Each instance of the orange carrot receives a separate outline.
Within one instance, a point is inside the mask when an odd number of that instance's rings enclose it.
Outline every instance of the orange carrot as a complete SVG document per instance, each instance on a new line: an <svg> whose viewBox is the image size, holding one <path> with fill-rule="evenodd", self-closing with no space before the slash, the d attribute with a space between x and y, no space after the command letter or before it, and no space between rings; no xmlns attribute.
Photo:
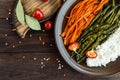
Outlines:
<svg viewBox="0 0 120 80"><path fill-rule="evenodd" d="M61 33L61 37L62 36L64 41L64 45L68 45L72 43L76 42L77 38L81 35L83 30L87 28L87 27L98 13L109 0L100 0L102 1L96 0L80 0L72 9L69 16L67 16L67 20L68 19L63 32Z"/></svg>

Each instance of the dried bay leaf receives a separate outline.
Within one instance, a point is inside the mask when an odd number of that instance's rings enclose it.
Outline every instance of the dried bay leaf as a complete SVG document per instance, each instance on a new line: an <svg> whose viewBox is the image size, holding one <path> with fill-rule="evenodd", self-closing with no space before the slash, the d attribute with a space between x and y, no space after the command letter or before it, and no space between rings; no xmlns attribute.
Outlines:
<svg viewBox="0 0 120 80"><path fill-rule="evenodd" d="M25 20L23 7L21 1L22 0L19 0L16 7L16 15L19 22L23 25L25 24Z"/></svg>
<svg viewBox="0 0 120 80"><path fill-rule="evenodd" d="M34 30L41 30L41 27L38 21L39 20L34 19L34 18L28 15L25 15L26 21L26 22L31 29Z"/></svg>

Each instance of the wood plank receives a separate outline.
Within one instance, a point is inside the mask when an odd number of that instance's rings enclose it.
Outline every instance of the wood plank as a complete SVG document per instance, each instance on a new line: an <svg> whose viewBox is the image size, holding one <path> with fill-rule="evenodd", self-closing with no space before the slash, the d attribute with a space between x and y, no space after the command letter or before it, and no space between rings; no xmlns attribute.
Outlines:
<svg viewBox="0 0 120 80"><path fill-rule="evenodd" d="M11 55L7 54L9 55L4 54L0 55L0 80L34 80L32 79L37 80L79 80L77 79L82 80L89 80L87 79L92 80L119 80L120 76L120 74L118 73L114 75L98 78L97 77L93 77L81 74L74 70L66 64L64 60L62 59L61 58L58 52L54 53L46 53L46 55L43 53L39 54L39 53L30 54L32 53L23 54L25 53L15 54L13 52L13 56L11 53ZM64 67L62 69L58 69L59 64L63 65ZM50 58L50 60L48 61L44 60L45 57L46 59ZM60 61L59 63L56 59L57 57ZM42 69L41 65L42 66L45 65ZM25 56L25 58L22 57ZM33 59L36 58L36 60Z"/></svg>
<svg viewBox="0 0 120 80"><path fill-rule="evenodd" d="M13 9L15 5L16 0L0 0L0 18L10 18L11 16L12 15L8 13L11 12Z"/></svg>
<svg viewBox="0 0 120 80"><path fill-rule="evenodd" d="M8 20L4 19L0 19L0 45L1 43L0 48L0 52L52 52L56 51L56 47L54 39L54 31L45 32L41 31L29 31L27 35L24 39L21 39L16 32L12 32L12 28L15 28L9 24L11 20L11 19ZM39 37L43 38L41 39L43 40L39 40ZM43 42L45 43L43 46ZM15 48L12 47L16 46L15 47ZM8 44L7 46L5 45Z"/></svg>

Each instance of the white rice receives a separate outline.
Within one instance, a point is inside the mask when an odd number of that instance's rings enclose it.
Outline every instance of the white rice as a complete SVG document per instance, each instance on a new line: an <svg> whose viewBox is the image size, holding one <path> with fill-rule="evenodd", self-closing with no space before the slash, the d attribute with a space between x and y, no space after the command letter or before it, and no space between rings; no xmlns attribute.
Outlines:
<svg viewBox="0 0 120 80"><path fill-rule="evenodd" d="M119 28L111 35L110 36L105 42L100 45L97 46L95 51L97 52L98 56L97 57L92 59L93 58L87 58L86 62L87 64L87 66L92 67L105 66L112 61L115 61L120 55L120 28Z"/></svg>

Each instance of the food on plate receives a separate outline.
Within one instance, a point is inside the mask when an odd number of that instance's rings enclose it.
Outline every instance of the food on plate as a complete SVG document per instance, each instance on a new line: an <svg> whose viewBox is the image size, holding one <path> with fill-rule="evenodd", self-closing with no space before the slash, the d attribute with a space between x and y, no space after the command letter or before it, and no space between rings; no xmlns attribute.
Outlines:
<svg viewBox="0 0 120 80"><path fill-rule="evenodd" d="M80 44L77 42L73 42L75 43L71 43L68 47L68 50L73 51L75 51L80 48Z"/></svg>
<svg viewBox="0 0 120 80"><path fill-rule="evenodd" d="M103 5L104 5L110 0L80 0L72 9L69 16L68 17L67 16L68 20L66 24L65 28L62 34L60 35L62 36L64 41L64 45L68 45L76 41L79 36L81 35L83 30L87 28L90 23L98 13L103 7Z"/></svg>
<svg viewBox="0 0 120 80"><path fill-rule="evenodd" d="M79 27L77 23L76 24L72 22L70 27L70 23L68 23L70 19L73 15L69 17L67 18L69 18L65 28L63 31L63 33L61 34L63 38L64 44L67 48L66 43L69 46L68 44L72 43L69 41L73 38L71 37L75 38L75 42L78 42L80 44L80 48L77 49L76 52L72 51L68 49L70 52L70 54L76 61L78 63L84 62L87 66L92 67L98 67L105 66L112 61L115 61L120 55L120 51L119 47L120 43L120 33L119 35L120 29L120 4L115 1L117 0L108 0L110 1L104 0L99 0L100 2L98 3L102 3L102 5L104 1L106 3L100 8L99 6L99 10L100 10L91 21L88 20L89 23L90 24L85 27L85 25L79 29ZM67 38L63 35L66 35L70 38L68 40L64 40ZM69 30L72 30L72 33L71 31L69 36L68 36ZM78 37L78 35L76 36L75 34L79 34L78 33L79 30L80 34ZM82 7L83 6L81 1L81 5L78 6ZM89 12L86 12L83 14L87 14ZM83 10L83 8L81 12L85 12ZM75 15L77 11L75 11L74 13ZM86 1L88 0L83 0L83 2ZM80 23L83 24L84 22L84 21ZM78 15L77 17L73 17L77 19ZM72 9L73 10L75 7ZM78 31L76 32L77 29ZM71 12L70 14L72 14ZM84 26L84 30L83 28ZM80 18L81 20L81 17ZM87 22L86 23L87 25ZM76 27L73 27L74 26ZM77 37L77 40L76 38ZM69 42L66 42L67 41Z"/></svg>
<svg viewBox="0 0 120 80"><path fill-rule="evenodd" d="M86 56L89 58L96 58L97 57L97 53L93 50L88 51L86 52Z"/></svg>
<svg viewBox="0 0 120 80"><path fill-rule="evenodd" d="M88 66L93 67L91 66L95 67L102 66L106 66L109 62L114 61L118 58L119 55L120 57L120 28L118 28L105 42L100 45L97 46L95 51L97 51L95 52L99 55L97 57L93 59L91 58L87 58L86 62Z"/></svg>

